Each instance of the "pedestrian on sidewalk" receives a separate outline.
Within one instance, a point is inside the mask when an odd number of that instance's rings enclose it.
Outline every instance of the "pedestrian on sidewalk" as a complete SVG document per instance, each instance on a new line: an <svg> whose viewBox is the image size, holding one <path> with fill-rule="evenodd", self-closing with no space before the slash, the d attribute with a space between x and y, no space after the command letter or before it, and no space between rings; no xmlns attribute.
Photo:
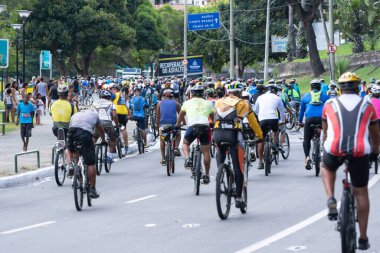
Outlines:
<svg viewBox="0 0 380 253"><path fill-rule="evenodd" d="M48 87L46 83L45 84L44 79L45 78L41 77L40 81L36 86L36 94L40 93L39 94L41 95L41 99L43 102L43 107L42 105L44 115L47 113L45 112L46 106L46 98L48 91Z"/></svg>
<svg viewBox="0 0 380 253"><path fill-rule="evenodd" d="M37 93L36 98L35 111L36 109L36 123L37 125L41 125L41 117L44 110L44 103L42 99L42 95L39 93Z"/></svg>
<svg viewBox="0 0 380 253"><path fill-rule="evenodd" d="M20 102L17 109L18 113L16 124L17 126L20 122L20 130L21 138L23 142L23 151L27 151L29 140L30 136L31 137L33 125L34 110L34 106L33 105L29 100L29 95L24 95L22 104Z"/></svg>

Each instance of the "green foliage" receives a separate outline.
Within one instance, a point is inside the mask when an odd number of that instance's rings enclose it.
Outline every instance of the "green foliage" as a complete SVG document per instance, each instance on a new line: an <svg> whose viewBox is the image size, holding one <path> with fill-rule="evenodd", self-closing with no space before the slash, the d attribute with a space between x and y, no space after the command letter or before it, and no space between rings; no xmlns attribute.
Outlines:
<svg viewBox="0 0 380 253"><path fill-rule="evenodd" d="M336 76L340 76L344 73L349 69L350 64L348 60L342 57L338 57L336 60L335 65L335 72Z"/></svg>

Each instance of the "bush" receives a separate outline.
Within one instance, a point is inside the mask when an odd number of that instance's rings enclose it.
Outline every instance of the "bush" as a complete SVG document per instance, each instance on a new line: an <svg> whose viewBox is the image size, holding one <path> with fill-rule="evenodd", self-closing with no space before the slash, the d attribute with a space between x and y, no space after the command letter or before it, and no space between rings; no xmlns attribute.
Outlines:
<svg viewBox="0 0 380 253"><path fill-rule="evenodd" d="M350 65L349 61L345 58L344 57L340 57L336 59L335 66L335 72L336 76L340 76L348 70Z"/></svg>

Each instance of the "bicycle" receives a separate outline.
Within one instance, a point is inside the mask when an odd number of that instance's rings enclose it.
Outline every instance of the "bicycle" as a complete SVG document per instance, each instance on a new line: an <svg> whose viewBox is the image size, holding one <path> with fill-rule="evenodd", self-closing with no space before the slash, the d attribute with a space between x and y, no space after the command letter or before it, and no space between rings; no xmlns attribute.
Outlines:
<svg viewBox="0 0 380 253"><path fill-rule="evenodd" d="M296 131L298 131L300 130L300 126L297 124L299 116L299 112L297 110L293 109L291 114L287 113L286 114L286 125L285 123L286 129L291 130L292 130L294 127Z"/></svg>
<svg viewBox="0 0 380 253"><path fill-rule="evenodd" d="M254 152L256 145L255 138L252 132L251 128L244 123L243 126L242 134L243 136L244 148L245 152L244 163L247 170L248 172L252 166L252 163L256 161L256 156Z"/></svg>
<svg viewBox="0 0 380 253"><path fill-rule="evenodd" d="M281 147L279 151L280 151L283 158L285 160L289 157L290 151L290 147L289 136L287 132L285 131L284 133L280 133L279 139L280 137L281 139L281 134L285 134L284 142L282 143L280 147Z"/></svg>
<svg viewBox="0 0 380 253"><path fill-rule="evenodd" d="M210 149L210 154L212 158L215 158L216 154L216 145L214 139L212 139Z"/></svg>
<svg viewBox="0 0 380 253"><path fill-rule="evenodd" d="M265 138L264 145L264 165L265 175L268 176L271 172L271 166L273 161L275 161L276 164L278 164L279 155L277 151L277 154L276 154L273 149L273 145L275 145L273 142L274 139L273 134L274 136L273 130L270 130L266 136Z"/></svg>
<svg viewBox="0 0 380 253"><path fill-rule="evenodd" d="M95 144L95 152L96 162L95 167L96 165L96 171L97 175L100 175L102 170L104 164L105 171L108 173L110 172L112 164L112 159L108 158L107 156L108 144L102 144L99 139L98 141L99 142Z"/></svg>
<svg viewBox="0 0 380 253"><path fill-rule="evenodd" d="M120 131L120 127L116 127L115 130L116 128L117 137L116 148L118 155L119 159L122 159L123 157L122 149L123 145L123 140L122 142ZM124 130L124 126L120 126L123 128Z"/></svg>
<svg viewBox="0 0 380 253"><path fill-rule="evenodd" d="M165 158L167 171L167 175L170 176L175 172L175 156L174 152L175 148L175 138L178 133L178 131L173 127L169 125L161 127L161 131L166 134L165 139L166 144L165 151Z"/></svg>
<svg viewBox="0 0 380 253"><path fill-rule="evenodd" d="M158 137L158 132L156 126L156 110L152 108L150 108L150 113L149 111L150 117L149 115L150 120L151 132L152 132L155 139Z"/></svg>
<svg viewBox="0 0 380 253"><path fill-rule="evenodd" d="M231 157L230 150L232 145L227 142L221 142L219 146L226 149L227 163L220 164L218 167L218 171L216 177L216 203L218 215L220 219L224 220L228 218L232 202L231 199L232 197L236 197L236 193L235 176L233 169L231 167ZM247 211L247 197L248 175L248 171L245 166L243 173L244 177L242 193L242 203L240 207L241 214L245 214Z"/></svg>
<svg viewBox="0 0 380 253"><path fill-rule="evenodd" d="M138 121L136 121L136 127L133 132L133 135L136 142L137 140L137 143L139 154L143 154L145 152L144 149L144 143L141 131L139 127L138 126ZM131 119L134 120L136 119Z"/></svg>
<svg viewBox="0 0 380 253"><path fill-rule="evenodd" d="M92 201L90 195L89 197L90 188L90 184L89 180L88 175L87 165L83 163L83 158L81 153L81 149L83 145L83 143L79 142L74 142L75 150L74 154L75 153L79 156L78 158L74 157L74 166L73 185L72 185L74 192L74 200L77 211L81 211L83 207L83 203L84 195L88 196L87 197L87 202L88 206L92 206Z"/></svg>
<svg viewBox="0 0 380 253"><path fill-rule="evenodd" d="M191 154L192 168L191 168L193 180L194 180L194 191L195 195L199 195L201 180L203 174L202 161L201 156L202 158L202 153L200 145L200 139L199 141L200 135L200 129L195 126L191 126L195 128L196 136L196 144L192 144Z"/></svg>
<svg viewBox="0 0 380 253"><path fill-rule="evenodd" d="M312 165L314 168L316 177L318 177L320 172L321 152L320 133L321 129L321 125L319 124L311 124L310 126L313 130L313 135L312 142L313 140L312 151L312 155L311 160L312 158Z"/></svg>
<svg viewBox="0 0 380 253"><path fill-rule="evenodd" d="M55 180L58 186L62 186L65 180L67 171L66 169L67 165L65 153L65 136L64 129L60 127L57 131L57 141L55 147L55 152L54 170Z"/></svg>
<svg viewBox="0 0 380 253"><path fill-rule="evenodd" d="M348 178L349 168L349 160L345 157L345 163L346 167L344 171L345 175L345 179L343 181L343 191L341 199L341 205L338 216L338 220L336 230L340 232L341 238L341 245L342 253L354 253L356 249L356 211L355 200L351 184Z"/></svg>

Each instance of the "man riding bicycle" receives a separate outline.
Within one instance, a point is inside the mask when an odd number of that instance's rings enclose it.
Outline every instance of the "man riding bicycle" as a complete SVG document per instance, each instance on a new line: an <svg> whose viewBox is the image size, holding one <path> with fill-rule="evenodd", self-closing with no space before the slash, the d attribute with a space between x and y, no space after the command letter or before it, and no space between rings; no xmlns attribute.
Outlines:
<svg viewBox="0 0 380 253"><path fill-rule="evenodd" d="M311 141L313 137L314 130L311 125L322 125L322 112L325 102L330 98L326 94L321 91L321 84L320 80L315 79L310 82L310 90L302 99L300 112L298 122L299 125L304 126L304 135L303 146L305 157L305 167L308 171L312 169L312 161L310 157ZM305 115L305 124L303 124L303 119Z"/></svg>
<svg viewBox="0 0 380 253"><path fill-rule="evenodd" d="M192 168L192 162L189 156L190 152L190 146L192 142L196 139L199 133L199 139L204 160L205 174L203 177L203 183L207 185L210 181L209 173L210 169L211 157L210 153L211 133L209 118L213 119L213 110L209 102L203 98L204 90L202 85L195 85L191 90L192 98L188 100L182 105L181 110L179 116L177 120L177 125L179 128L186 115L187 117L187 125L188 127L185 134L183 142L183 151L185 158L185 168Z"/></svg>
<svg viewBox="0 0 380 253"><path fill-rule="evenodd" d="M238 82L233 82L227 86L227 96L217 100L215 107L215 124L213 137L218 148L216 156L218 167L223 164L226 158L225 148L219 145L223 142L227 142L231 144L231 157L235 174L236 192L236 197L235 202L237 208L240 208L242 202L241 197L244 175L243 177L244 165L244 148L242 133L242 120L247 117L250 128L251 128L260 142L263 138L263 133L249 104L245 100L241 99L241 96L243 89L242 85Z"/></svg>
<svg viewBox="0 0 380 253"><path fill-rule="evenodd" d="M328 199L327 204L329 221L338 219L337 202L334 196L336 172L346 159L348 159L353 190L357 205L357 217L360 233L358 249L365 250L371 246L368 241L367 232L369 209L368 185L369 175L369 166L370 159L377 159L379 152L379 125L375 109L371 102L359 96L359 85L361 80L355 73L347 72L342 75L338 80L342 93L339 97L328 100L325 104L322 114L322 122L324 145L324 151L322 165L322 179L325 191Z"/></svg>

